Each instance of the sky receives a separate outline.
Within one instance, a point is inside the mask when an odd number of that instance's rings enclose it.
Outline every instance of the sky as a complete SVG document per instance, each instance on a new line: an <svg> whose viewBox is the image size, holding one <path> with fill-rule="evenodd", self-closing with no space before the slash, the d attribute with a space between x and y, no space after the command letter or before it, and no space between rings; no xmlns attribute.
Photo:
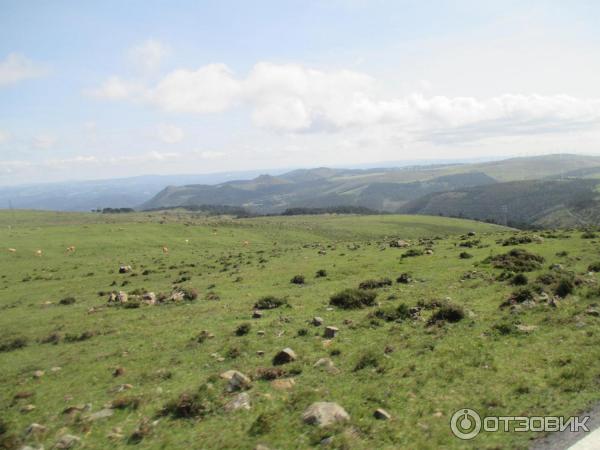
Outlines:
<svg viewBox="0 0 600 450"><path fill-rule="evenodd" d="M0 0L0 185L66 180L110 178L146 174L204 173L289 167L344 166L390 161L478 158L556 153L600 154L600 2L579 0L564 1L490 0L420 1L348 0L204 1L104 0L100 2Z"/></svg>

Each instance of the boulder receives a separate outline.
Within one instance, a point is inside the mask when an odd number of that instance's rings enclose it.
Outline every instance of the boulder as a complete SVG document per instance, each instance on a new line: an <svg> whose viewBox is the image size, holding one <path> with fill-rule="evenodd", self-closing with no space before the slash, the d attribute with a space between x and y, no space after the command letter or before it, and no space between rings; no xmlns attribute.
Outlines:
<svg viewBox="0 0 600 450"><path fill-rule="evenodd" d="M262 318L263 314L262 311L256 310L254 310L252 315L252 319L253 318L257 319Z"/></svg>
<svg viewBox="0 0 600 450"><path fill-rule="evenodd" d="M30 436L39 437L43 435L47 431L47 427L37 423L33 423L26 429L25 434L26 436Z"/></svg>
<svg viewBox="0 0 600 450"><path fill-rule="evenodd" d="M228 382L227 390L230 392L241 390L249 389L251 385L251 381L249 377L238 371L234 370L232 375Z"/></svg>
<svg viewBox="0 0 600 450"><path fill-rule="evenodd" d="M312 325L317 326L321 326L324 322L324 321L321 317L315 316L317 317L313 317L312 322L311 320Z"/></svg>
<svg viewBox="0 0 600 450"><path fill-rule="evenodd" d="M375 419L380 420L389 420L391 419L391 415L385 410L383 408L379 408L375 410L373 415Z"/></svg>
<svg viewBox="0 0 600 450"><path fill-rule="evenodd" d="M132 267L129 265L121 265L119 268L119 273L124 274L124 273L128 273L132 271Z"/></svg>
<svg viewBox="0 0 600 450"><path fill-rule="evenodd" d="M273 364L275 365L279 365L289 363L296 360L297 356L295 352L290 348L284 348L284 349L277 353L273 359Z"/></svg>
<svg viewBox="0 0 600 450"><path fill-rule="evenodd" d="M155 293L153 292L147 292L149 293L144 293L142 296L142 301L145 303L149 305L155 305L157 301L157 297Z"/></svg>
<svg viewBox="0 0 600 450"><path fill-rule="evenodd" d="M295 380L292 378L284 378L282 379L278 379L272 380L270 384L274 389L281 390L288 390L293 388L295 384Z"/></svg>
<svg viewBox="0 0 600 450"><path fill-rule="evenodd" d="M106 408L91 414L89 416L85 417L85 419L92 422L107 418L108 418L114 415L114 410L112 409Z"/></svg>
<svg viewBox="0 0 600 450"><path fill-rule="evenodd" d="M55 448L60 449L69 449L74 447L80 443L81 439L78 437L72 435L66 434L62 436L61 436L55 445Z"/></svg>
<svg viewBox="0 0 600 450"><path fill-rule="evenodd" d="M305 423L322 427L328 426L332 424L349 420L350 418L349 414L339 405L333 402L316 402L309 406L304 412L302 418Z"/></svg>
<svg viewBox="0 0 600 450"><path fill-rule="evenodd" d="M334 338L338 332L340 330L336 327L332 326L329 326L325 328L324 333L324 337L330 339Z"/></svg>
<svg viewBox="0 0 600 450"><path fill-rule="evenodd" d="M236 395L228 402L224 406L224 410L227 412L233 412L242 409L247 410L251 410L250 398L247 393L243 392Z"/></svg>
<svg viewBox="0 0 600 450"><path fill-rule="evenodd" d="M116 302L123 304L123 303L127 303L128 299L128 297L127 293L123 291L119 291L116 295Z"/></svg>

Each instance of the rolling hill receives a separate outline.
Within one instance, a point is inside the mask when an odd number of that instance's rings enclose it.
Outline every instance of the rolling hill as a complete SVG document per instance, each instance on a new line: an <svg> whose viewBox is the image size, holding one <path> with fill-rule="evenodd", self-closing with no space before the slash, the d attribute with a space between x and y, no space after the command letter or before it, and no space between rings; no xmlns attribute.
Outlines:
<svg viewBox="0 0 600 450"><path fill-rule="evenodd" d="M263 175L251 180L241 180L212 185L169 186L143 205L145 209L188 206L214 203L243 207L254 213L263 214L280 213L291 208L323 208L345 206L363 207L378 211L449 215L529 225L541 223L543 218L575 202L582 195L592 198L595 185L592 179L600 174L600 158L576 155L547 155L538 157L518 158L475 164L458 164L360 170L351 170L323 168L298 170L276 176ZM503 211L504 205L509 205L509 218ZM574 179L591 179L585 182L571 181ZM566 177L571 182L559 183ZM530 202L535 203L535 208L528 207Z"/></svg>

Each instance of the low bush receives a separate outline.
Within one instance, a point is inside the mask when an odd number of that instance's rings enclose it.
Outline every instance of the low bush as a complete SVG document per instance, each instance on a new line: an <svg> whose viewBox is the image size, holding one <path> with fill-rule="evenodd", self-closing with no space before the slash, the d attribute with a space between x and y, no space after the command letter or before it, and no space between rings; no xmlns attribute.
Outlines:
<svg viewBox="0 0 600 450"><path fill-rule="evenodd" d="M254 309L265 310L274 309L282 306L287 304L287 299L280 298L273 296L264 296L257 301L254 305Z"/></svg>
<svg viewBox="0 0 600 450"><path fill-rule="evenodd" d="M367 290L348 288L333 295L330 299L330 304L344 309L358 309L370 306L374 306L377 293L371 290Z"/></svg>
<svg viewBox="0 0 600 450"><path fill-rule="evenodd" d="M388 278L383 278L379 279L372 279L366 280L360 283L359 285L359 289L363 289L364 290L380 288L387 286L391 286L392 284L392 280Z"/></svg>

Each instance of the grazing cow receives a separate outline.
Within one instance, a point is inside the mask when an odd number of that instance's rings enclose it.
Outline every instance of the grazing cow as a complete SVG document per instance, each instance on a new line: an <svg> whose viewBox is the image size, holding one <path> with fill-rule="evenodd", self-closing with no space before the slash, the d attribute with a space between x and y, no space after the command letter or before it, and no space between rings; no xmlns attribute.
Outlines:
<svg viewBox="0 0 600 450"><path fill-rule="evenodd" d="M35 255L39 257L41 257L43 252L41 251L43 250L40 249L36 250Z"/></svg>
<svg viewBox="0 0 600 450"><path fill-rule="evenodd" d="M243 243L244 246L248 246L250 244L249 241L245 240Z"/></svg>
<svg viewBox="0 0 600 450"><path fill-rule="evenodd" d="M12 248L8 248L8 252L12 253L16 253L16 249Z"/></svg>
<svg viewBox="0 0 600 450"><path fill-rule="evenodd" d="M76 249L76 247L74 246L70 246L66 248L66 252L69 253L74 253Z"/></svg>
<svg viewBox="0 0 600 450"><path fill-rule="evenodd" d="M168 247L164 246L163 245L162 250L164 254L168 254L169 252L169 251Z"/></svg>

